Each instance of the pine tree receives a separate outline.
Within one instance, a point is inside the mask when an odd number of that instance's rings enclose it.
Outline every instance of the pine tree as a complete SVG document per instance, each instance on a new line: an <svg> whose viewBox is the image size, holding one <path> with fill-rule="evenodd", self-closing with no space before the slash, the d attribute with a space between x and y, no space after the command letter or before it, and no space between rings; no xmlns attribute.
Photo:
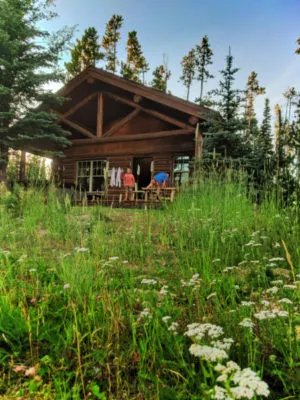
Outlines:
<svg viewBox="0 0 300 400"><path fill-rule="evenodd" d="M297 94L295 88L293 87L287 89L287 91L283 93L283 95L286 99L286 105L285 120L288 124L290 122L291 116L291 112L293 103L293 99L295 98Z"/></svg>
<svg viewBox="0 0 300 400"><path fill-rule="evenodd" d="M113 72L115 75L118 63L117 56L117 44L120 39L120 30L123 24L123 16L114 14L106 25L106 30L104 36L102 40L102 46L105 50L105 54L104 56L107 62L106 66L106 70Z"/></svg>
<svg viewBox="0 0 300 400"><path fill-rule="evenodd" d="M92 66L96 66L97 61L103 59L103 53L100 52L100 47L98 33L94 27L90 27L85 30L83 36L79 41L77 38L77 43L71 51L71 60L69 63L65 63L65 67L68 73L68 79L71 79L87 68Z"/></svg>
<svg viewBox="0 0 300 400"><path fill-rule="evenodd" d="M208 65L212 65L212 60L213 52L210 47L208 38L209 37L205 36L202 38L202 42L201 45L196 45L196 60L197 74L198 72L197 78L200 82L200 95L199 99L195 100L200 104L202 103L203 95L203 91L204 83L209 79L215 77L211 74L210 74L208 68L207 70Z"/></svg>
<svg viewBox="0 0 300 400"><path fill-rule="evenodd" d="M148 65L143 54L141 46L138 40L136 31L132 31L128 33L127 50L127 58L126 63L121 63L121 74L124 78L132 80L136 82L141 82L140 75L148 69Z"/></svg>
<svg viewBox="0 0 300 400"><path fill-rule="evenodd" d="M298 101L295 114L296 118L292 125L292 142L294 153L294 161L293 163L295 167L296 176L296 180L298 187L298 192L300 189L300 101Z"/></svg>
<svg viewBox="0 0 300 400"><path fill-rule="evenodd" d="M245 133L246 133L246 137L249 142L254 150L257 146L259 131L255 112L254 105L256 96L260 95L265 93L265 88L260 86L257 77L257 73L253 71L249 76L246 86L245 95L246 104L245 111L245 117L247 125Z"/></svg>
<svg viewBox="0 0 300 400"><path fill-rule="evenodd" d="M206 152L210 153L214 150L223 157L228 157L228 156L236 158L244 156L246 149L242 140L240 133L244 126L243 122L239 117L239 109L241 101L240 95L241 91L234 88L235 74L240 70L233 67L233 57L229 48L229 53L226 59L226 65L225 69L221 70L222 79L219 83L219 88L212 91L209 93L220 99L212 104L217 108L222 118L216 118L207 125L207 135L204 142L205 150Z"/></svg>
<svg viewBox="0 0 300 400"><path fill-rule="evenodd" d="M296 54L300 54L300 37L299 37L296 42L298 46L296 50L295 51Z"/></svg>
<svg viewBox="0 0 300 400"><path fill-rule="evenodd" d="M275 124L275 146L276 168L276 183L278 187L279 183L282 168L284 167L284 134L285 136L284 130L284 126L282 118L282 112L280 106L277 104L275 107L275 115L276 119Z"/></svg>
<svg viewBox="0 0 300 400"><path fill-rule="evenodd" d="M25 146L30 147L31 140L38 139L38 143L52 142L52 147L58 149L70 144L66 137L68 133L57 123L57 118L55 114L47 112L46 109L62 103L62 99L45 90L45 85L51 82L62 80L64 75L58 66L62 53L66 48L73 34L73 28L64 29L52 35L48 32L40 28L42 22L56 16L49 7L49 1L31 0L0 0L0 52L1 56L0 67L0 181L6 179L6 170L9 147L18 148ZM43 108L36 108L37 104L43 102Z"/></svg>
<svg viewBox="0 0 300 400"><path fill-rule="evenodd" d="M157 67L156 68L153 72L153 77L154 77L151 83L151 86L154 88L162 91L165 92L167 91L167 83L171 75L171 73L170 71L166 69L164 65L161 65Z"/></svg>
<svg viewBox="0 0 300 400"><path fill-rule="evenodd" d="M181 62L182 72L180 79L186 87L187 89L187 100L189 100L190 89L193 81L195 79L196 69L196 57L195 50L193 49L191 50L190 50L187 56L184 56Z"/></svg>
<svg viewBox="0 0 300 400"><path fill-rule="evenodd" d="M270 103L268 98L266 98L264 107L263 118L259 133L259 148L262 150L263 158L270 158L273 154L272 135L271 118L271 114Z"/></svg>

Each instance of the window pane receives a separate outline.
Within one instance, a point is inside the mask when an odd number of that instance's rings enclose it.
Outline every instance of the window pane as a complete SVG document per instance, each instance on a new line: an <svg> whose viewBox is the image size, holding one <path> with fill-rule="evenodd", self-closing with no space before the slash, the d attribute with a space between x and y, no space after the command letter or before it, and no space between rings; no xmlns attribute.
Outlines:
<svg viewBox="0 0 300 400"><path fill-rule="evenodd" d="M89 191L89 178L85 177L78 177L78 186L80 190L85 191Z"/></svg>
<svg viewBox="0 0 300 400"><path fill-rule="evenodd" d="M104 191L105 189L105 184L104 177L93 177L92 190L93 191Z"/></svg>
<svg viewBox="0 0 300 400"><path fill-rule="evenodd" d="M90 166L91 162L89 161L81 161L79 162L78 163L78 176L83 177L89 177L90 173Z"/></svg>
<svg viewBox="0 0 300 400"><path fill-rule="evenodd" d="M179 156L174 159L174 169L173 171L174 181L176 185L180 185L184 183L188 182L189 174L189 156Z"/></svg>
<svg viewBox="0 0 300 400"><path fill-rule="evenodd" d="M98 161L93 161L93 175L96 176L103 176L104 174L104 170L106 163L106 161L100 160Z"/></svg>

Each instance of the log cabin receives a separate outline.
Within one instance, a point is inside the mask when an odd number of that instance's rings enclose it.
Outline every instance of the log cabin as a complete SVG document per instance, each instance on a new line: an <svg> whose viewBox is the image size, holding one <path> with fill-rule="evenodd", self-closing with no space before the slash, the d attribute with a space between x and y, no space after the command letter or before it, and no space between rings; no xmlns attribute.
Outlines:
<svg viewBox="0 0 300 400"><path fill-rule="evenodd" d="M169 174L171 184L180 185L188 179L190 162L195 155L201 158L202 144L202 135L196 127L202 122L213 117L216 112L163 92L109 73L101 69L92 67L85 70L63 87L57 94L67 99L62 106L55 110L59 115L59 123L67 130L71 132L71 146L64 150L64 157L55 159L52 164L64 187L79 187L90 194L107 190L111 193L117 193L120 188L111 183L111 175L128 167L132 168L139 188L147 185L155 172L163 171ZM195 131L200 133L195 141Z"/></svg>

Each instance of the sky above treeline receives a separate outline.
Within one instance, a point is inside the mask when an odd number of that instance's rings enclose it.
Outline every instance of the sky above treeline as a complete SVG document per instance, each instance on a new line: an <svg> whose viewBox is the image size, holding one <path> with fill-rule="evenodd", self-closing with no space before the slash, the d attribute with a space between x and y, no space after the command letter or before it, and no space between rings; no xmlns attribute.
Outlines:
<svg viewBox="0 0 300 400"><path fill-rule="evenodd" d="M151 68L146 77L147 82L151 82L153 69L163 62L163 55L167 54L168 66L172 74L167 88L176 96L186 98L186 89L179 80L181 73L181 59L191 48L200 43L203 36L208 36L214 55L211 73L216 76L205 85L205 92L218 86L220 78L219 70L224 67L229 45L234 59L234 65L241 69L236 75L236 88L243 89L251 71L257 71L260 84L266 88L266 94L270 99L272 107L277 103L284 106L285 102L281 94L293 85L300 92L300 55L295 54L296 40L300 35L300 0L135 0L56 0L56 11L59 17L44 25L51 30L56 30L65 25L78 25L74 40L81 37L84 30L93 25L97 30L101 40L105 30L105 25L113 14L123 15L124 22L121 32L121 39L118 45L118 59L126 61L126 43L128 31L136 30L145 56ZM199 96L200 84L196 81L192 86L190 100L193 101ZM258 118L261 119L264 97L260 95L256 105ZM65 60L69 60L69 54L65 54ZM105 65L100 62L98 66L101 67Z"/></svg>

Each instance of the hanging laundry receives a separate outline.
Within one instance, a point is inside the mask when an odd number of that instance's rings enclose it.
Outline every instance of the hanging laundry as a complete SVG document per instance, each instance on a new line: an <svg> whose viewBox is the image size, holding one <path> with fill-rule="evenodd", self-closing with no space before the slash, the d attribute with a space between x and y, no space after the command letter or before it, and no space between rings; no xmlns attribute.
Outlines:
<svg viewBox="0 0 300 400"><path fill-rule="evenodd" d="M116 187L117 187L121 188L122 184L122 173L125 171L119 167L117 170L116 175L116 179L115 183Z"/></svg>
<svg viewBox="0 0 300 400"><path fill-rule="evenodd" d="M116 169L113 167L111 171L110 184L111 187L115 187L116 185Z"/></svg>

